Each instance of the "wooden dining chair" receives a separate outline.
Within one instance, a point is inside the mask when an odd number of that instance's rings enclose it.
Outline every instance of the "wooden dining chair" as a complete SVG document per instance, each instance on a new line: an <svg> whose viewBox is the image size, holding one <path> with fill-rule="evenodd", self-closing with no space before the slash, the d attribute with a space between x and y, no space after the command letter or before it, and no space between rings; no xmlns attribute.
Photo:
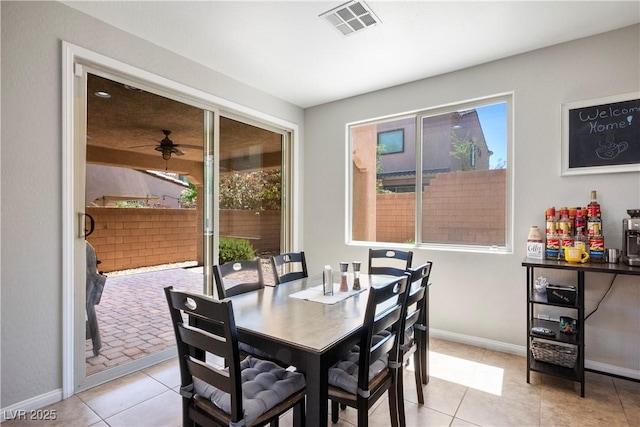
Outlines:
<svg viewBox="0 0 640 427"><path fill-rule="evenodd" d="M305 256L304 252L290 252L277 255L271 257L271 265L274 277L275 284L277 285L281 283L308 277L308 273L307 269Z"/></svg>
<svg viewBox="0 0 640 427"><path fill-rule="evenodd" d="M399 351L405 310L405 300L408 283L408 274L382 286L370 286L362 331L360 337L359 344L329 370L329 387L328 394L331 401L331 414L333 424L339 421L339 406L348 406L357 409L357 426L362 427L368 426L368 410L386 391L388 395L391 426L397 427L400 420L404 420L404 402L400 402L397 396L399 378L402 374L402 357Z"/></svg>
<svg viewBox="0 0 640 427"><path fill-rule="evenodd" d="M258 290L264 288L263 273L260 258L249 261L239 261L231 262L220 265L213 265L214 277L219 300L244 293ZM280 360L276 357L260 349L243 342L239 342L239 347L243 356L250 355L254 356L274 362L284 367L289 367L287 363Z"/></svg>
<svg viewBox="0 0 640 427"><path fill-rule="evenodd" d="M219 265L214 265L214 278L219 299L223 299L232 296L264 288L264 281L260 258L252 260L234 261Z"/></svg>
<svg viewBox="0 0 640 427"><path fill-rule="evenodd" d="M375 274L380 274L397 276L401 276L411 267L413 254L412 251L404 251L392 249L369 249L368 268L368 272L370 275Z"/></svg>
<svg viewBox="0 0 640 427"><path fill-rule="evenodd" d="M433 262L429 261L414 269L409 268L410 284L407 292L404 324L402 328L404 332L401 348L403 363L407 363L413 354L415 380L418 402L424 405L423 384L428 384L428 355L429 325L428 321L429 315L429 279ZM403 379L399 378L398 400L403 400L404 396L402 383Z"/></svg>
<svg viewBox="0 0 640 427"><path fill-rule="evenodd" d="M183 406L183 426L256 426L265 425L278 426L278 417L290 409L294 408L294 425L305 425L305 379L303 374L289 371L274 363L249 356L241 361L232 304L230 300L219 301L209 297L188 292L181 292L167 286L165 293L175 333L178 351L181 382L180 392ZM207 355L217 356L227 361L227 368L217 366L207 361Z"/></svg>

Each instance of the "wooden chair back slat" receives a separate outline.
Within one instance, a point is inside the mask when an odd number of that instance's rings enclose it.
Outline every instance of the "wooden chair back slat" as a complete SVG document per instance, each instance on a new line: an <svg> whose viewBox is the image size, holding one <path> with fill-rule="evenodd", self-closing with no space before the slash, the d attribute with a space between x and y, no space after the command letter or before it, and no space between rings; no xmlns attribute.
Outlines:
<svg viewBox="0 0 640 427"><path fill-rule="evenodd" d="M271 257L271 264L275 283L278 284L300 279L308 277L308 274L305 255L304 252L287 252ZM295 266L300 267L295 271L288 271Z"/></svg>
<svg viewBox="0 0 640 427"><path fill-rule="evenodd" d="M222 299L244 293L264 288L264 280L260 258L252 260L234 261L219 265L214 265L214 276L218 297ZM246 275L252 276L247 280Z"/></svg>
<svg viewBox="0 0 640 427"><path fill-rule="evenodd" d="M368 273L371 274L401 276L411 267L413 252L411 251L404 251L392 249L369 249L369 258Z"/></svg>

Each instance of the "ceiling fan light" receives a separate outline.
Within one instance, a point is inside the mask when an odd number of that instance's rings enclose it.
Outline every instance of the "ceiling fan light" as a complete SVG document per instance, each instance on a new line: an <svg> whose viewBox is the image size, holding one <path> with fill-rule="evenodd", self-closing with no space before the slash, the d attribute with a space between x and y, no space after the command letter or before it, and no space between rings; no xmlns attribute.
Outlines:
<svg viewBox="0 0 640 427"><path fill-rule="evenodd" d="M167 146L162 145L155 148L155 150L162 152L162 158L166 161L168 161L171 157L172 152L173 152L172 148Z"/></svg>

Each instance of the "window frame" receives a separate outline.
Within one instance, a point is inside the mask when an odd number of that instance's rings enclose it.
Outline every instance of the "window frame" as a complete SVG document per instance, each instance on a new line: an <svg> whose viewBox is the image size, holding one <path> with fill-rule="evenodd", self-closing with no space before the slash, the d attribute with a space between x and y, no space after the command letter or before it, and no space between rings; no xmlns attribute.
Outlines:
<svg viewBox="0 0 640 427"><path fill-rule="evenodd" d="M408 248L419 249L479 253L513 254L514 205L513 186L514 172L514 163L513 159L514 145L513 125L514 117L514 92L506 92L499 94L400 113L377 118L346 123L345 136L346 134L347 162L346 196L347 200L346 225L345 230L346 244L356 246ZM505 167L506 178L505 199L505 239L504 246L498 246L439 243L426 243L422 241L422 192L415 192L416 197L414 243L406 243L357 240L353 239L353 177L354 169L352 156L354 143L352 129L359 126L376 124L411 117L415 119L416 133L415 143L416 173L415 188L423 188L422 170L423 137L422 122L423 118L476 108L505 102L506 106L505 124L506 128Z"/></svg>

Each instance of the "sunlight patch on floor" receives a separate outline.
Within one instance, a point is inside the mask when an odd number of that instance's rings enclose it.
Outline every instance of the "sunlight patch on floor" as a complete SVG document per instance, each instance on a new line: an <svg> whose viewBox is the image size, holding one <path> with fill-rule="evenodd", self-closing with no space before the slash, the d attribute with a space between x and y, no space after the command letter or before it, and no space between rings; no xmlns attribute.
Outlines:
<svg viewBox="0 0 640 427"><path fill-rule="evenodd" d="M496 395L502 395L502 389L504 373L504 369L489 365L431 351L429 353L429 374L434 377Z"/></svg>

